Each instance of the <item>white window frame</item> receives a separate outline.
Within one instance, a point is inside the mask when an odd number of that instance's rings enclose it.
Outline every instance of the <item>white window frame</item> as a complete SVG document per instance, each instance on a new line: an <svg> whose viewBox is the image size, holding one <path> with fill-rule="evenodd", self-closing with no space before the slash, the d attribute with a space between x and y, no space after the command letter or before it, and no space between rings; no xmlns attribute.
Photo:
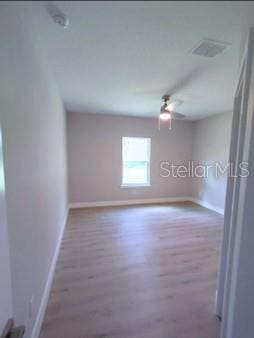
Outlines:
<svg viewBox="0 0 254 338"><path fill-rule="evenodd" d="M150 170L151 164L151 138L147 137L137 137L127 136L123 136L121 140L122 153L121 160L122 169L121 182L121 187L124 188L146 187L151 187L150 174L151 168ZM123 183L123 173L124 169L123 162L124 164L123 157L123 140L124 138L137 139L143 139L147 140L148 148L149 163L147 172L147 176L148 182L146 183L137 183L129 184Z"/></svg>

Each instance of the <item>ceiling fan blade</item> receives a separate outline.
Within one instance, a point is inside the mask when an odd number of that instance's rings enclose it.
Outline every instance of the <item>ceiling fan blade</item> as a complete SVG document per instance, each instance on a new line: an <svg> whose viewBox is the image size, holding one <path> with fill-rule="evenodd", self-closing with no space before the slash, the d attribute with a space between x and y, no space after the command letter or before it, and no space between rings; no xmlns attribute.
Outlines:
<svg viewBox="0 0 254 338"><path fill-rule="evenodd" d="M171 112L171 115L172 119L181 119L185 118L185 115L180 113L175 112Z"/></svg>
<svg viewBox="0 0 254 338"><path fill-rule="evenodd" d="M178 99L174 99L176 100L172 100L170 101L165 109L171 111L173 111L185 101Z"/></svg>
<svg viewBox="0 0 254 338"><path fill-rule="evenodd" d="M200 65L196 67L195 67L187 73L183 74L182 75L178 80L177 82L173 83L167 87L160 87L148 88L148 90L141 91L135 92L135 95L138 95L151 98L155 100L157 96L158 96L162 93L170 93L174 98L175 94L177 94L181 92L181 93L190 85L194 82L198 81L205 68L205 67Z"/></svg>

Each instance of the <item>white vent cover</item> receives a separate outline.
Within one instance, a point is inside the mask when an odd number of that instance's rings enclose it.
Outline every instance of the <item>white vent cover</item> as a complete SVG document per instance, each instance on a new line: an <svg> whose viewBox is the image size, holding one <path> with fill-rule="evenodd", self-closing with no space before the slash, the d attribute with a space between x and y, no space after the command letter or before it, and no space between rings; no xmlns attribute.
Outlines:
<svg viewBox="0 0 254 338"><path fill-rule="evenodd" d="M223 52L226 47L230 46L230 43L223 42L210 39L204 39L198 43L191 51L192 54L207 57L214 57L219 54Z"/></svg>

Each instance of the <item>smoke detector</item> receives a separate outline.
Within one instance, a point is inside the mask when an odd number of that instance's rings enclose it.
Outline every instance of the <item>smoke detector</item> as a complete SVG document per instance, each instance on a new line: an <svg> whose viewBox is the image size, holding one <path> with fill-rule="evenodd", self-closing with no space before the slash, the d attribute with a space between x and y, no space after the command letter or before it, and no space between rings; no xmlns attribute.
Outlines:
<svg viewBox="0 0 254 338"><path fill-rule="evenodd" d="M69 25L69 20L63 12L51 2L46 2L44 5L45 8L50 17L52 18L54 22L63 28L67 28Z"/></svg>
<svg viewBox="0 0 254 338"><path fill-rule="evenodd" d="M194 47L191 51L192 54L211 58L223 52L227 47L231 45L230 43L219 41L214 40L206 38L202 40L197 44Z"/></svg>
<svg viewBox="0 0 254 338"><path fill-rule="evenodd" d="M54 22L58 24L64 28L67 28L69 24L69 19L64 15L60 13L57 13L53 15L53 18Z"/></svg>

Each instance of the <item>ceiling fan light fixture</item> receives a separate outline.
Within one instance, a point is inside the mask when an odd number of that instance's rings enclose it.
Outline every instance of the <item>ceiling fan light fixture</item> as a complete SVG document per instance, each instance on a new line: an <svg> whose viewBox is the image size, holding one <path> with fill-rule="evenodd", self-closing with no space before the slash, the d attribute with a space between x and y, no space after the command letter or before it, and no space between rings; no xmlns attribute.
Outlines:
<svg viewBox="0 0 254 338"><path fill-rule="evenodd" d="M163 121L169 121L167 120L171 119L171 115L169 111L165 111L165 110L161 112L160 115L160 119Z"/></svg>
<svg viewBox="0 0 254 338"><path fill-rule="evenodd" d="M170 131L172 128L172 120L175 119L180 119L185 117L183 114L175 112L175 108L174 110L176 104L180 104L184 101L177 100L169 103L170 99L170 95L167 94L162 96L163 104L161 107L159 115L159 131L160 129L161 122L168 122L169 128Z"/></svg>

